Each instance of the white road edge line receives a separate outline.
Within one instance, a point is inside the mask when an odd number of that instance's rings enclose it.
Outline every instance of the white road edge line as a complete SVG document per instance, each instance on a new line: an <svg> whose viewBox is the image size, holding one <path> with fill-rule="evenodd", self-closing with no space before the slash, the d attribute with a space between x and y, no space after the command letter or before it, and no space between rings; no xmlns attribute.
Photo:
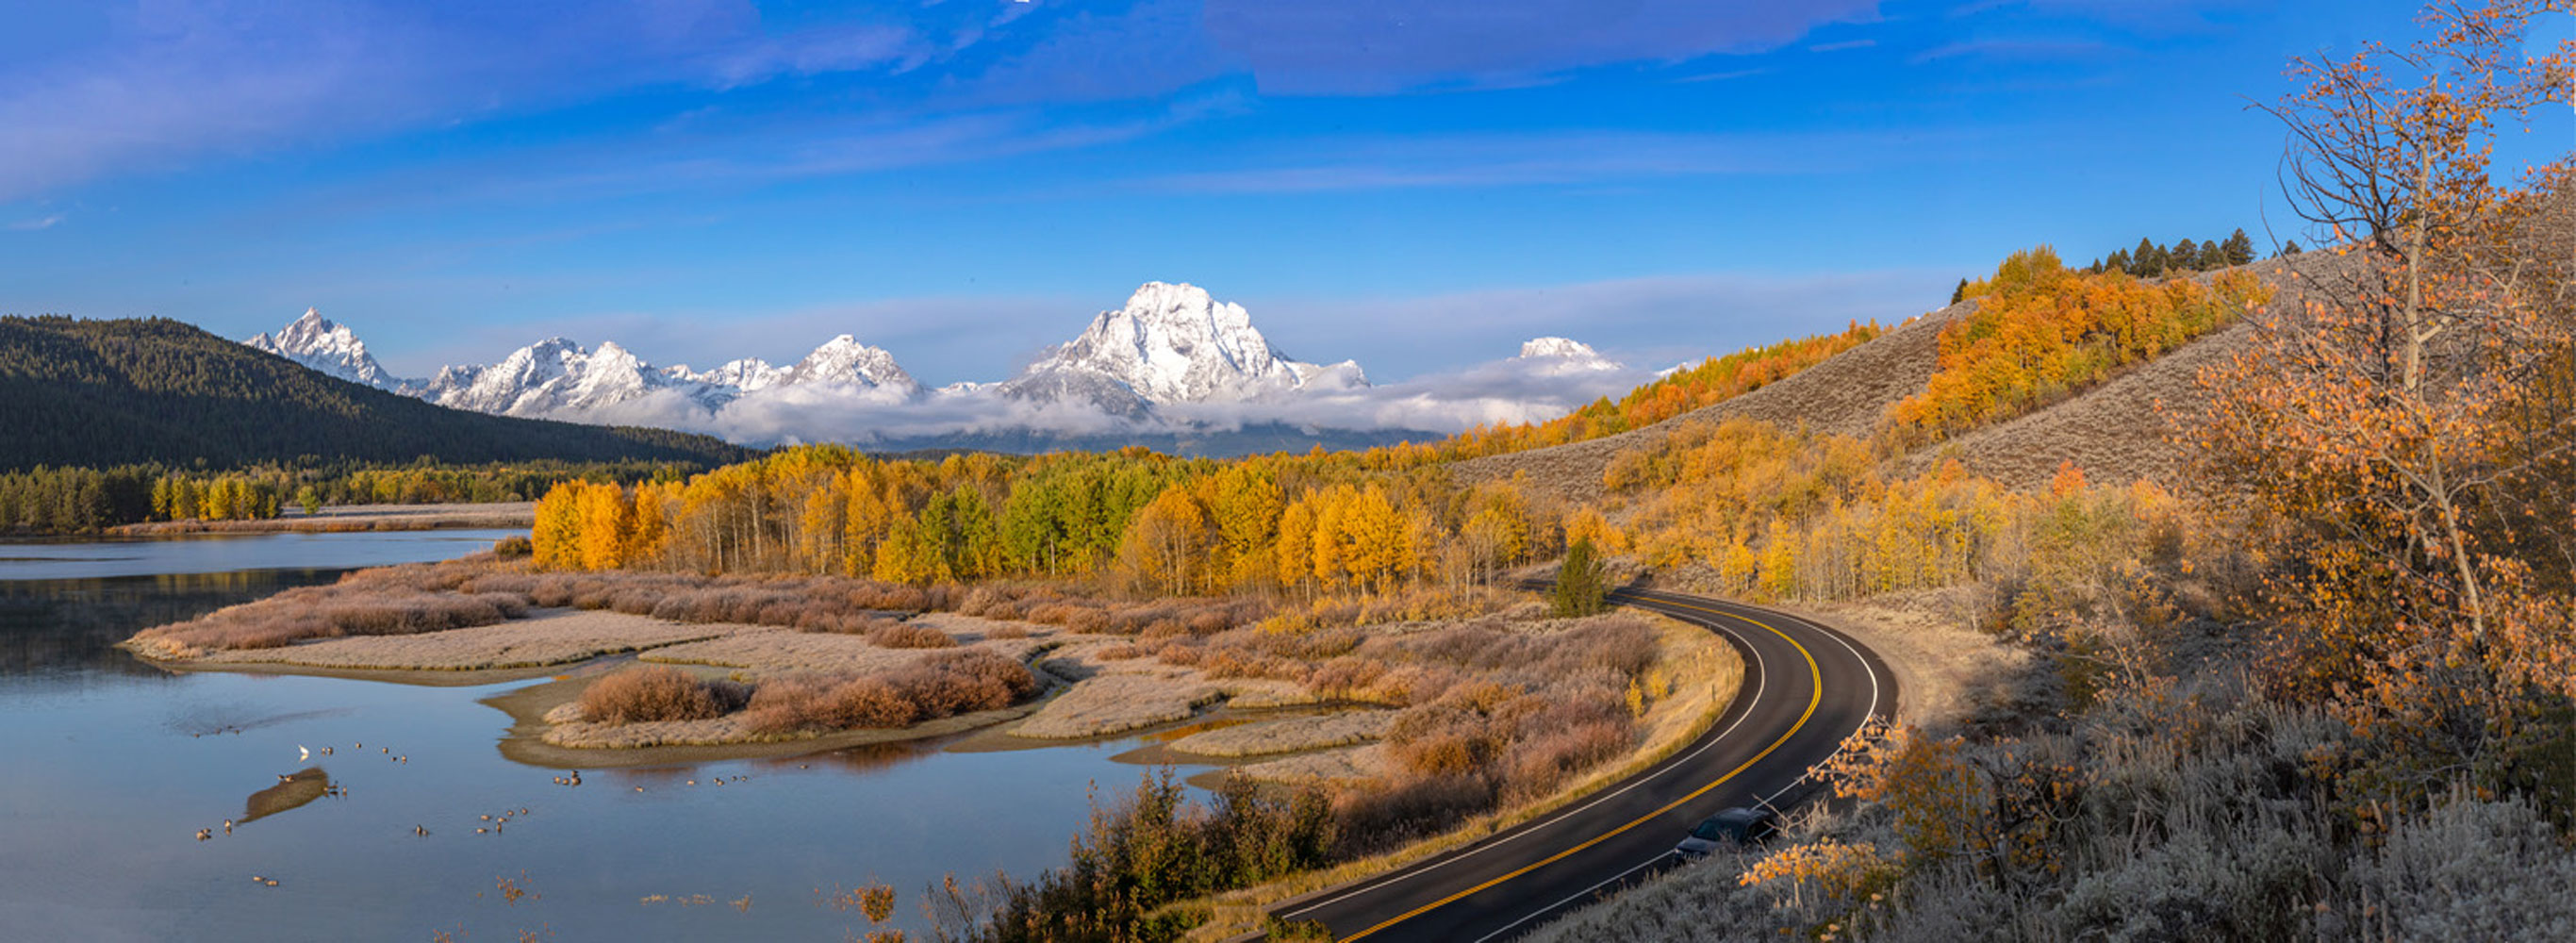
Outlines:
<svg viewBox="0 0 2576 943"><path fill-rule="evenodd" d="M1619 883L1638 871L1654 865L1669 856L1669 852L1649 859L1612 878L1596 884L1576 894L1525 915L1510 923L1477 939L1474 943L1487 943L1530 921L1598 891L1602 888ZM1837 633L1806 619L1792 616L1794 620L1814 628L1843 645L1862 666L1872 682L1872 695L1870 715L1875 716L1881 697L1881 689L1876 671L1863 656ZM1760 806L1771 806L1772 802L1808 779L1808 773L1803 773L1786 786L1757 801Z"/></svg>
<svg viewBox="0 0 2576 943"><path fill-rule="evenodd" d="M1660 778L1659 774L1644 778L1537 823L1528 825L1511 835L1427 867L1397 872L1328 899L1311 903L1281 915L1291 919L1358 895L1406 881L1508 844ZM1765 693L1770 673L1765 660L1749 638L1727 625L1712 619L1708 626L1733 637L1754 654L1758 676L1756 692L1743 713L1723 731L1696 749L1664 762L1665 772L1678 768L1683 760L1693 758L1719 745L1749 718ZM1743 617L1723 612L1717 614L1739 619Z"/></svg>
<svg viewBox="0 0 2576 943"><path fill-rule="evenodd" d="M1523 924L1594 893L1604 887L1619 883L1637 872L1664 860L1668 853L1635 866L1608 880L1602 882L1548 906L1535 911L1477 939L1474 943L1487 943L1516 929Z"/></svg>

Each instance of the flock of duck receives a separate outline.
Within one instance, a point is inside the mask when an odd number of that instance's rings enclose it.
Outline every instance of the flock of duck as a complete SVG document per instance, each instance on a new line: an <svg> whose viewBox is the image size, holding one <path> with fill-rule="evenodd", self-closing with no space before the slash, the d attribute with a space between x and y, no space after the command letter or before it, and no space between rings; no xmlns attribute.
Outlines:
<svg viewBox="0 0 2576 943"><path fill-rule="evenodd" d="M295 773L277 774L278 782L271 790L292 785L308 774L319 775L325 783L319 795L345 799L349 793L345 786L329 782L328 776L315 768ZM500 834L507 822L533 814L529 806L505 811L498 814L481 814L475 834ZM558 786L577 787L584 784L580 770L572 770L565 774L552 777L553 783ZM308 761L317 755L327 756L335 754L335 748L327 745L317 750L298 745L299 761ZM722 786L730 782L739 783L752 778L749 773L730 777L714 777L709 780L710 785ZM408 764L408 755L393 754L389 747L380 746L379 754L396 764ZM199 842L209 841L216 837L218 827L207 827L196 830L195 837ZM252 882L268 887L280 887L279 879L254 874ZM222 835L231 835L239 823L228 817L219 826ZM433 832L424 824L415 824L411 832L418 837L429 837ZM690 777L685 784L689 786L699 786L699 780ZM354 742L352 750L363 750L364 742ZM632 788L637 793L647 792L646 787L639 785ZM264 813L254 811L249 818L261 817Z"/></svg>

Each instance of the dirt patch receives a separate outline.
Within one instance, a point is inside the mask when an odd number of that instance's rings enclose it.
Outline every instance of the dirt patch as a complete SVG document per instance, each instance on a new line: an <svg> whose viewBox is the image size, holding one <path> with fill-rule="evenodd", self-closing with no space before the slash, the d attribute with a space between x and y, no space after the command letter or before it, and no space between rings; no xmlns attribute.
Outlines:
<svg viewBox="0 0 2576 943"><path fill-rule="evenodd" d="M1776 608L1837 628L1878 654L1897 677L1899 690L1899 721L1927 730L1952 730L2030 671L2032 656L1974 628L1964 608L1964 591L1925 591L1852 602L1781 605Z"/></svg>

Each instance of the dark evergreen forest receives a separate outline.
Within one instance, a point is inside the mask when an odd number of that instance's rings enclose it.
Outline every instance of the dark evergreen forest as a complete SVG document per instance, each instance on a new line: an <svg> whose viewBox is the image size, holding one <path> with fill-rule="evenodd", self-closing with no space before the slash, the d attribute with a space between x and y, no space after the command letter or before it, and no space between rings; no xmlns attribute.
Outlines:
<svg viewBox="0 0 2576 943"><path fill-rule="evenodd" d="M312 465L347 462L378 464L518 462L549 459L573 462L650 461L716 465L741 460L753 453L711 437L637 427L612 427L501 417L456 410L340 380L169 319L84 320L58 316L0 318L0 470L55 466L103 467L146 463L176 468L225 469L259 464Z"/></svg>

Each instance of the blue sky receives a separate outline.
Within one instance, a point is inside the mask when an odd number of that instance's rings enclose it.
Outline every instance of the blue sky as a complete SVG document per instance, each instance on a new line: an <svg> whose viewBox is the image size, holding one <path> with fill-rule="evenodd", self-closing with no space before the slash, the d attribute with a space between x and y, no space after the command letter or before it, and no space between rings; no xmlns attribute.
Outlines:
<svg viewBox="0 0 2576 943"><path fill-rule="evenodd" d="M1192 281L1245 306L1278 346L1308 360L1356 359L1384 380L1505 357L1530 335L1571 335L1637 363L1667 363L1871 317L1893 321L1939 305L1955 278L2036 241L2086 259L2145 235L2201 238L2283 217L2272 176L2281 136L2246 100L2277 97L2289 55L2408 35L2409 3L2102 0L1821 0L1731 4L1679 0L940 2L858 5L697 0L563 4L0 0L0 311L182 318L235 338L278 326L309 305L355 327L399 374L492 358L547 334L622 341L656 363L793 358L837 332L887 347L926 382L997 378L1149 279Z"/></svg>

